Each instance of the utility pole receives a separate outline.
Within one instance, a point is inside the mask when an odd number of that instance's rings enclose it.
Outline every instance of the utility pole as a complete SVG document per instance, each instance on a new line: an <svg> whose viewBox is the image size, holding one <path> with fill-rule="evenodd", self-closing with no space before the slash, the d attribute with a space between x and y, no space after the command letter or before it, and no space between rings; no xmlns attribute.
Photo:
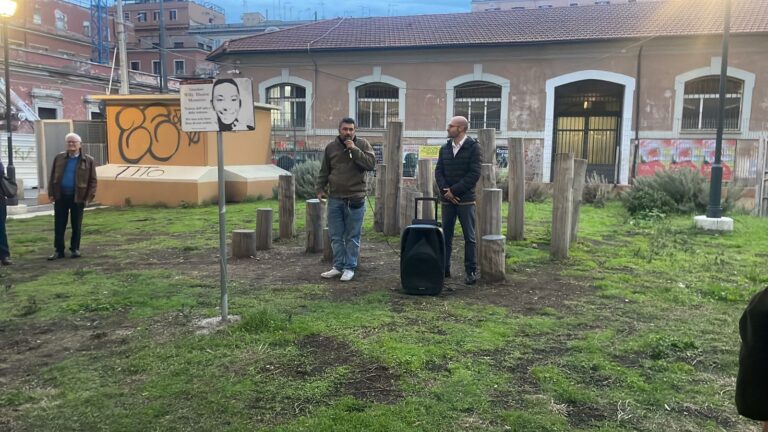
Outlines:
<svg viewBox="0 0 768 432"><path fill-rule="evenodd" d="M160 26L159 41L158 45L159 49L159 60L160 66L159 70L160 86L160 93L166 93L167 91L166 75L165 56L165 46L164 3L165 0L160 0Z"/></svg>
<svg viewBox="0 0 768 432"><path fill-rule="evenodd" d="M117 26L116 31L118 39L118 45L120 60L120 89L119 94L126 95L130 93L129 86L128 68L126 46L126 36L124 26L124 17L122 7L122 0L115 0L116 12L116 16Z"/></svg>

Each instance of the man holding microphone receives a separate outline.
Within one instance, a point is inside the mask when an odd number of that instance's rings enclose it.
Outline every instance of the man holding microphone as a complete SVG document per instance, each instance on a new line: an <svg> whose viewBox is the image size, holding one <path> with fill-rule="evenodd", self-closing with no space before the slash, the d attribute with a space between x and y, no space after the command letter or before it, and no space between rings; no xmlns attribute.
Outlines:
<svg viewBox="0 0 768 432"><path fill-rule="evenodd" d="M350 281L354 276L358 261L362 226L365 213L366 179L366 171L374 170L376 161L375 154L370 144L365 139L355 136L355 120L347 117L339 122L339 136L326 146L316 184L317 198L322 199L328 195L327 212L327 219L333 254L334 267L320 276L328 279L341 276L341 281Z"/></svg>

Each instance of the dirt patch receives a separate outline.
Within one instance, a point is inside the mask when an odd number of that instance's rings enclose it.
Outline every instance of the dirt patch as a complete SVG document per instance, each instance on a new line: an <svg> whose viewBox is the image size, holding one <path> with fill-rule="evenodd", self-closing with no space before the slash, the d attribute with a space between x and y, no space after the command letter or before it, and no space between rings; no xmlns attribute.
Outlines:
<svg viewBox="0 0 768 432"><path fill-rule="evenodd" d="M123 317L117 317L104 321L94 319L86 320L65 320L53 322L34 322L23 326L12 322L0 328L0 384L5 384L24 377L36 375L41 369L61 362L74 353L91 352L99 352L124 344L133 329L125 326Z"/></svg>
<svg viewBox="0 0 768 432"><path fill-rule="evenodd" d="M356 350L348 344L335 338L319 335L312 335L297 342L300 349L308 354L309 371L310 375L320 375L341 366L351 366L351 371L347 379L339 385L337 394L348 395L362 401L377 403L395 403L404 396L398 388L399 377L384 365L369 362Z"/></svg>

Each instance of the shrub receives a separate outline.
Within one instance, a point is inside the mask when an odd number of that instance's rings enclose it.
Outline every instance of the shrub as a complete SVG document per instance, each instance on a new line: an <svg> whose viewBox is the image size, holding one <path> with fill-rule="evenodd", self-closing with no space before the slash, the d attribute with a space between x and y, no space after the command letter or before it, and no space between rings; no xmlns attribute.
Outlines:
<svg viewBox="0 0 768 432"><path fill-rule="evenodd" d="M547 184L539 182L527 182L525 189L525 201L529 202L538 203L546 201L550 197L551 193L551 189L550 184Z"/></svg>
<svg viewBox="0 0 768 432"><path fill-rule="evenodd" d="M624 194L622 198L624 206L631 215L642 218L648 218L659 214L664 215L674 212L676 208L675 202L664 192L650 187L636 185Z"/></svg>
<svg viewBox="0 0 768 432"><path fill-rule="evenodd" d="M609 198L612 187L607 181L605 177L596 172L592 172L591 175L587 176L584 187L582 197L582 202L592 204L596 207L603 207L605 203Z"/></svg>
<svg viewBox="0 0 768 432"><path fill-rule="evenodd" d="M292 175L294 176L296 192L296 197L304 199L309 199L316 198L315 186L317 177L319 173L321 162L319 161L308 161L295 165L291 170Z"/></svg>
<svg viewBox="0 0 768 432"><path fill-rule="evenodd" d="M502 200L508 200L508 168L502 168L496 165L495 170L495 175L496 187L502 190Z"/></svg>
<svg viewBox="0 0 768 432"><path fill-rule="evenodd" d="M654 176L637 178L632 188L622 196L622 201L631 215L654 213L705 213L708 204L710 185L706 178L696 171L684 169L658 171ZM731 182L727 187L724 194L725 198L722 202L723 211L727 212L734 208L736 202L740 199L744 188Z"/></svg>

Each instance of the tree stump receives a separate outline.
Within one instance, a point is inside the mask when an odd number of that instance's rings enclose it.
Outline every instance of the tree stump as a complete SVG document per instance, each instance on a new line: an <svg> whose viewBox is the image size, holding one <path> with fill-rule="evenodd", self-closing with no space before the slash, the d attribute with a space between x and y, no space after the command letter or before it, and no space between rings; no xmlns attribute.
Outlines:
<svg viewBox="0 0 768 432"><path fill-rule="evenodd" d="M496 132L495 128L485 128L479 130L477 134L477 139L481 145L482 159L482 163L496 164L496 144L495 140Z"/></svg>
<svg viewBox="0 0 768 432"><path fill-rule="evenodd" d="M570 244L576 243L580 214L580 208L586 180L587 160L585 159L575 159L574 162L573 197L571 221Z"/></svg>
<svg viewBox="0 0 768 432"><path fill-rule="evenodd" d="M232 235L231 248L232 246L232 254L234 258L246 258L255 256L256 252L256 234L254 230L246 229L239 229L237 230L233 230Z"/></svg>
<svg viewBox="0 0 768 432"><path fill-rule="evenodd" d="M489 282L505 280L505 247L506 239L503 235L497 234L492 235L487 235L482 237L481 242L483 250L482 256L480 264L481 270L481 278Z"/></svg>
<svg viewBox="0 0 768 432"><path fill-rule="evenodd" d="M484 236L491 235L501 234L502 226L501 204L502 202L502 190L497 188L486 188L481 191L482 199L482 210L478 211L476 240L478 240L477 245L478 258L481 263L484 250L482 244Z"/></svg>
<svg viewBox="0 0 768 432"><path fill-rule="evenodd" d="M507 238L510 240L523 240L524 236L524 216L525 194L525 171L523 141L519 138L514 138L510 140L508 164L508 203Z"/></svg>
<svg viewBox="0 0 768 432"><path fill-rule="evenodd" d="M256 250L269 250L272 246L272 232L273 208L257 208L256 229Z"/></svg>
<svg viewBox="0 0 768 432"><path fill-rule="evenodd" d="M279 182L278 194L279 204L279 239L291 239L295 234L295 183L293 175L279 175Z"/></svg>
<svg viewBox="0 0 768 432"><path fill-rule="evenodd" d="M573 197L574 159L573 153L558 153L555 157L555 175L553 199L553 211L551 233L550 256L555 259L564 259L568 257L568 252L570 244L572 207Z"/></svg>
<svg viewBox="0 0 768 432"><path fill-rule="evenodd" d="M378 164L376 167L376 189L375 194L376 198L374 210L374 218L373 227L375 232L383 232L384 228L384 218L386 199L386 177L387 165L383 164Z"/></svg>
<svg viewBox="0 0 768 432"><path fill-rule="evenodd" d="M386 205L384 208L384 218L383 233L387 236L393 236L401 234L400 227L401 223L399 219L400 189L401 191L403 170L402 161L402 145L403 123L398 121L390 121L387 125L384 150L385 152L385 162L388 167L386 171Z"/></svg>
<svg viewBox="0 0 768 432"><path fill-rule="evenodd" d="M432 160L428 159L420 159L418 162L418 189L421 193L421 197L434 197L434 191L433 187L434 179ZM421 214L416 217L423 219L433 219L435 214L434 211L434 203L429 201L423 201L420 203L421 209Z"/></svg>
<svg viewBox="0 0 768 432"><path fill-rule="evenodd" d="M306 239L306 253L318 253L323 251L323 205L319 199L310 199L306 201L306 218L305 227L307 236Z"/></svg>

